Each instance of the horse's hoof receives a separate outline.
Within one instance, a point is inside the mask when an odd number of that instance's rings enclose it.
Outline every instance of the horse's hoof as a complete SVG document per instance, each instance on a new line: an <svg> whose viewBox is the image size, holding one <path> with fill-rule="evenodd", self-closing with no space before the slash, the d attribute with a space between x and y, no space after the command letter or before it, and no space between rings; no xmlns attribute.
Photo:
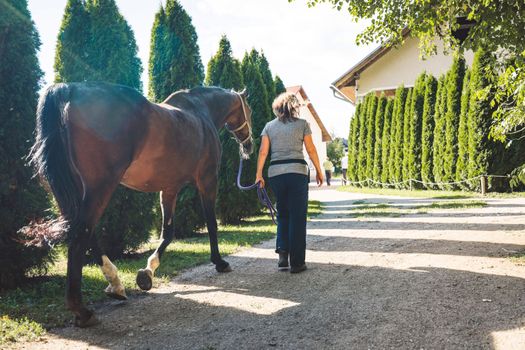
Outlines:
<svg viewBox="0 0 525 350"><path fill-rule="evenodd" d="M126 295L119 294L114 292L105 292L106 296L107 296L114 299L121 300L126 300L128 299Z"/></svg>
<svg viewBox="0 0 525 350"><path fill-rule="evenodd" d="M141 289L146 291L151 289L152 287L152 274L150 270L144 269L140 269L137 273L136 282L137 284L140 288Z"/></svg>
<svg viewBox="0 0 525 350"><path fill-rule="evenodd" d="M83 328L94 326L100 323L100 322L92 312L91 312L90 316L86 318L82 318L77 316L74 323L76 327Z"/></svg>
<svg viewBox="0 0 525 350"><path fill-rule="evenodd" d="M226 261L222 261L222 262L216 265L216 271L221 273L225 273L233 271L232 270L231 266Z"/></svg>

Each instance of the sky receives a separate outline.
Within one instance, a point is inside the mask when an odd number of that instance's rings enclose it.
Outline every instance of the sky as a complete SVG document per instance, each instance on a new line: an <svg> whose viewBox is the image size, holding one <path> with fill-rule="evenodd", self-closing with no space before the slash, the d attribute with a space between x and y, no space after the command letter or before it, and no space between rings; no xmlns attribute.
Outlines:
<svg viewBox="0 0 525 350"><path fill-rule="evenodd" d="M360 46L355 45L355 36L364 29L363 23L355 23L345 11L340 12L325 3L309 9L305 0L296 0L291 3L285 0L179 0L192 19L192 23L196 28L202 61L205 67L217 50L221 36L225 34L231 42L234 56L241 60L245 52L255 48L263 51L269 62L273 74L280 76L286 86L302 85L329 132L340 137L347 137L350 118L354 109L349 103L335 98L329 85L343 74L373 49L376 45ZM45 74L45 85L54 81L53 65L57 35L67 0L29 0L28 5L42 42L39 58L41 66ZM134 32L139 50L139 54L144 70L142 77L145 92L148 86L147 65L149 54L151 29L155 15L164 1L160 0L117 0L117 5Z"/></svg>

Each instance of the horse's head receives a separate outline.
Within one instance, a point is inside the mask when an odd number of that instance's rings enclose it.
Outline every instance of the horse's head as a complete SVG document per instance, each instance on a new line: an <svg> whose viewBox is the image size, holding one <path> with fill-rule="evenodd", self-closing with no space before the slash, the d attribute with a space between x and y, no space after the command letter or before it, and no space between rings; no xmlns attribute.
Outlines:
<svg viewBox="0 0 525 350"><path fill-rule="evenodd" d="M248 159L253 150L252 124L252 120L251 118L252 112L246 100L246 89L239 93L235 92L233 93L238 96L234 111L228 118L226 122L226 127L235 137L240 147L240 151L241 155L244 159Z"/></svg>

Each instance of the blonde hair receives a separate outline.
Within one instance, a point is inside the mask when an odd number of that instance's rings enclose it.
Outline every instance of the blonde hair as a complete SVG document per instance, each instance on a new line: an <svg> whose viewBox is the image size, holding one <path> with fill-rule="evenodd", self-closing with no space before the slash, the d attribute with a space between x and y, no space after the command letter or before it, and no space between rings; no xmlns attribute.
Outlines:
<svg viewBox="0 0 525 350"><path fill-rule="evenodd" d="M272 109L274 114L280 121L284 123L288 122L292 122L299 117L299 113L300 103L298 99L294 93L284 92L277 96L274 100L272 104Z"/></svg>

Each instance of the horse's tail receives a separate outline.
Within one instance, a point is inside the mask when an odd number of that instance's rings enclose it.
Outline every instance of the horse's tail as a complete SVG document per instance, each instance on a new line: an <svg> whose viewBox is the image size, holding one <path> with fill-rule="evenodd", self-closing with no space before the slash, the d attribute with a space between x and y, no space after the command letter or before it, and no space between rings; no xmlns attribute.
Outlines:
<svg viewBox="0 0 525 350"><path fill-rule="evenodd" d="M56 84L49 87L41 97L38 105L36 117L36 139L29 156L30 162L42 179L46 180L60 208L63 218L70 226L75 224L78 219L83 190L79 185L79 174L75 173L75 167L72 161L66 123L68 110L68 103L71 98L73 87L65 84Z"/></svg>

